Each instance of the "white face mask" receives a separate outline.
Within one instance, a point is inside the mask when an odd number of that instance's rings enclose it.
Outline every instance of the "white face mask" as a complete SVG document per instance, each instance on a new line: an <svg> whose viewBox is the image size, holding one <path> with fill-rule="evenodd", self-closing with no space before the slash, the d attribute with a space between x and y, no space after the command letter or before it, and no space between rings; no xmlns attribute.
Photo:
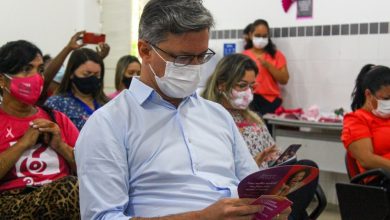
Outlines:
<svg viewBox="0 0 390 220"><path fill-rule="evenodd" d="M390 118L390 100L377 100L377 108L373 110L372 111L373 114L379 117L384 118Z"/></svg>
<svg viewBox="0 0 390 220"><path fill-rule="evenodd" d="M244 110L248 108L249 105L253 99L253 95L251 90L249 87L247 90L243 91L237 91L234 89L232 89L232 91L230 95L227 95L224 93L225 96L228 100L231 106L236 109L240 109Z"/></svg>
<svg viewBox="0 0 390 220"><path fill-rule="evenodd" d="M200 77L201 65L188 65L180 67L175 66L173 62L167 61L152 47L153 49L158 55L166 63L164 76L158 77L155 72L150 63L149 66L155 77L156 82L158 86L163 93L169 97L174 98L183 98L193 94L196 90L200 81Z"/></svg>
<svg viewBox="0 0 390 220"><path fill-rule="evenodd" d="M269 39L268 38L258 37L253 37L252 41L254 46L255 47L259 49L263 49L264 47L268 45L269 41Z"/></svg>

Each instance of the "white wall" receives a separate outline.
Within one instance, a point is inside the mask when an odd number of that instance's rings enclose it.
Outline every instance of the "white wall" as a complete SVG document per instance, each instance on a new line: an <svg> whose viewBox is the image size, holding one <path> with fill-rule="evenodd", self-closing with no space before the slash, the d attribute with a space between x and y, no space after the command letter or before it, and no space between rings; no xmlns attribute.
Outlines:
<svg viewBox="0 0 390 220"><path fill-rule="evenodd" d="M300 37L283 37L273 38L276 45L285 55L287 59L290 78L288 85L283 88L284 107L291 108L301 107L305 109L311 105L317 104L323 112L328 112L340 107L350 111L350 97L354 84L355 79L362 66L367 63L380 64L390 66L390 34L368 34L363 35L314 36ZM223 30L242 29L249 23L259 18L267 19L271 27L288 27L379 22L390 22L390 17L387 11L390 5L388 0L365 1L361 0L314 0L313 19L296 19L296 3L292 6L287 14L283 11L281 0L244 0L240 1L232 0L204 0L205 6L209 9L216 19L216 25L215 30ZM319 160L320 164L324 161L337 164L342 166L343 162L342 155L344 151L341 143L314 143L301 139L292 143L302 143L308 146L313 153L319 147L328 154L326 160ZM335 182L344 182L348 181L346 174L321 171L320 182L328 198L329 203L338 204L334 186ZM223 56L223 43L239 43L236 48L241 51L242 39L212 39L209 46L218 53L213 62L215 63ZM278 146L287 146L292 140L283 141L280 137L276 138ZM203 77L204 79L211 72L213 67L211 62Z"/></svg>
<svg viewBox="0 0 390 220"><path fill-rule="evenodd" d="M216 29L242 29L249 23L259 18L266 19L272 27L277 27L303 25L343 23L357 22L388 21L389 17L388 10L390 3L388 0L377 0L373 1L357 0L313 0L313 19L306 19L296 20L296 3L293 4L287 14L283 10L281 0L243 0L239 1L235 0L204 0L204 5L209 9L216 19Z"/></svg>
<svg viewBox="0 0 390 220"><path fill-rule="evenodd" d="M49 53L53 56L57 54L66 44L70 38L76 31L84 29L88 31L101 32L100 17L100 8L99 1L95 0L33 0L0 0L0 25L1 29L0 40L0 45L12 40L24 39L34 43L45 53Z"/></svg>
<svg viewBox="0 0 390 220"><path fill-rule="evenodd" d="M115 69L117 61L124 55L130 54L131 46L131 2L127 0L104 0L102 6L103 7L102 14L102 31L106 34L106 38L107 42L111 47L110 54L105 60L105 65L106 69L105 76L105 92L109 94L114 91L115 91L115 87L114 83L115 79Z"/></svg>
<svg viewBox="0 0 390 220"><path fill-rule="evenodd" d="M362 66L367 63L380 64L390 66L390 34L371 34L369 35L346 35L319 37L297 37L273 38L277 46L286 56L290 75L289 84L283 88L284 106L288 108L308 107L316 103L325 113L340 107L350 110L350 97L354 84L355 78ZM390 7L390 2L386 0L368 1L340 0L314 0L313 19L296 19L296 3L292 5L287 15L283 10L281 1L267 0L244 0L240 1L230 0L224 0L222 5L219 0L204 0L205 6L209 9L216 19L216 25L215 30L243 29L249 23L259 18L264 18L269 22L271 27L290 27L314 25L342 24L380 22L390 22L390 17L385 10ZM228 40L210 40L210 47L216 50L219 54L217 58L221 58L223 51L223 43L243 42L239 39L230 39ZM211 67L205 73L210 72Z"/></svg>

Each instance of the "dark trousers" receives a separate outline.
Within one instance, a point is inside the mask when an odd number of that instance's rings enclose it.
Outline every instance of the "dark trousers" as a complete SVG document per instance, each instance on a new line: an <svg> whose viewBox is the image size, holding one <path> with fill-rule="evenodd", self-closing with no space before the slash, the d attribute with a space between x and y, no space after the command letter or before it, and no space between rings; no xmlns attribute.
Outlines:
<svg viewBox="0 0 390 220"><path fill-rule="evenodd" d="M250 109L261 115L261 116L267 113L274 113L277 108L281 106L282 102L282 99L278 98L277 98L272 102L270 102L262 96L257 94L254 94L254 96L253 100L250 104Z"/></svg>

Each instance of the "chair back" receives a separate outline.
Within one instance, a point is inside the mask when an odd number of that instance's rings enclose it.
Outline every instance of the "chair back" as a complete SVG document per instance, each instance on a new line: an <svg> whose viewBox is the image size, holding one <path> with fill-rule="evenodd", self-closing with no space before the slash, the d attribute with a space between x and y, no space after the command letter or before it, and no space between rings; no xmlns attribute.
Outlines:
<svg viewBox="0 0 390 220"><path fill-rule="evenodd" d="M336 183L336 190L339 203L340 213L343 220L390 220L390 205L389 198L387 193L387 189L382 187L358 184L350 183Z"/></svg>

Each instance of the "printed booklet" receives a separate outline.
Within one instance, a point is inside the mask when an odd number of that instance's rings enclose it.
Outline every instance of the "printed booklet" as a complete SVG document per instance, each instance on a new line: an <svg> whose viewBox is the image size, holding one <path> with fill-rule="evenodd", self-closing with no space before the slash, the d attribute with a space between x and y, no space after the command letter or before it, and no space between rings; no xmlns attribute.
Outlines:
<svg viewBox="0 0 390 220"><path fill-rule="evenodd" d="M301 165L286 165L284 166L278 166L256 172L248 176L241 181L238 186L238 194L240 198L253 198L257 199L251 204L256 204L263 205L264 207L263 211L255 216L254 220L270 220L285 209L293 204L292 202L285 197L292 192L303 187L318 177L319 172L318 168Z"/></svg>

